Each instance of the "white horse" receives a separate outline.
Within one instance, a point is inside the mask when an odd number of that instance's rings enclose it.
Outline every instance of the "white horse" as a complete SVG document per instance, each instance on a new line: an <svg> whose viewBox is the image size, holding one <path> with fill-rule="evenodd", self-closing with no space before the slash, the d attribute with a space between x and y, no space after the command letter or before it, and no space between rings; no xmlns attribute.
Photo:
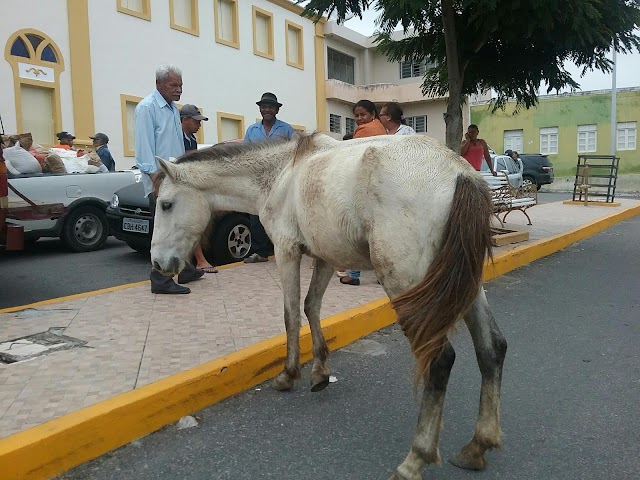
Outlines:
<svg viewBox="0 0 640 480"><path fill-rule="evenodd" d="M275 255L283 286L287 352L284 369L272 382L277 390L290 389L299 376L300 264L303 253L314 258L315 266L304 307L312 335L314 361L310 376L312 392L328 386L327 348L319 320L322 297L334 273L334 266L375 271L377 278L392 301L400 325L411 344L424 385L420 416L410 452L391 478L402 480L420 480L424 464L440 462L438 443L444 397L455 353L447 337L457 320L464 318L472 337L482 377L479 414L473 439L450 462L463 468L483 469L486 450L502 445L499 418L500 387L506 343L492 317L481 283L484 259L491 252L490 229L491 202L487 185L465 160L437 142L423 136L385 136L342 142L318 134L283 143L229 144L208 148L178 159L175 164L158 159L159 172L156 177L157 205L151 252L153 266L167 275L180 272L206 227L214 210L232 210L258 214L275 247Z"/></svg>

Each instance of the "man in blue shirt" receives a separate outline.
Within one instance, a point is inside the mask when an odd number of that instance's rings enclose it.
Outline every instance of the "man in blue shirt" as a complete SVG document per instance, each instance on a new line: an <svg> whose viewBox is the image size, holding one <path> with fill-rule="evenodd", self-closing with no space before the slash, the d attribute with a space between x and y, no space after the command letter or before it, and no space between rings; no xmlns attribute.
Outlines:
<svg viewBox="0 0 640 480"><path fill-rule="evenodd" d="M248 143L265 141L290 140L293 136L295 132L291 125L276 118L282 104L278 102L276 95L267 91L256 104L259 106L260 113L263 120L248 127L243 141ZM253 263L266 262L270 253L270 243L267 235L257 215L250 215L250 228L252 236L252 246L255 253L244 259L244 263Z"/></svg>
<svg viewBox="0 0 640 480"><path fill-rule="evenodd" d="M109 172L115 172L115 161L113 158L107 145L109 141L109 139L107 135L103 133L97 133L93 136L88 137L93 140L93 146L96 152L103 164L107 168Z"/></svg>
<svg viewBox="0 0 640 480"><path fill-rule="evenodd" d="M181 157L185 152L182 130L178 108L175 102L180 99L182 92L182 72L174 66L160 66L156 71L156 89L136 106L134 117L135 133L135 149L136 163L142 174L142 181L145 188L145 196L149 197L151 215L155 216L156 199L150 175L156 172L156 166L155 155L165 159ZM150 275L152 293L163 294L190 294L190 289L175 283L171 276L165 276L153 268ZM205 272L188 263L178 277L178 283L186 283L201 277Z"/></svg>

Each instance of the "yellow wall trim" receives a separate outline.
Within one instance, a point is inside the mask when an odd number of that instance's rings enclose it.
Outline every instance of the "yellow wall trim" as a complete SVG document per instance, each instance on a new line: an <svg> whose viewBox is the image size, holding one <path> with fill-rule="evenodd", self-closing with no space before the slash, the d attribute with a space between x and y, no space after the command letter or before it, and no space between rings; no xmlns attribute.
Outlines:
<svg viewBox="0 0 640 480"><path fill-rule="evenodd" d="M286 54L286 61L287 65L304 70L304 42L303 27L287 20L285 22L285 32ZM289 32L291 30L295 31L297 35L297 45L298 55L295 61L290 60L290 55Z"/></svg>
<svg viewBox="0 0 640 480"><path fill-rule="evenodd" d="M327 106L325 74L325 46L324 29L322 23L317 23L315 27L314 44L316 96L316 131L321 132L327 132Z"/></svg>
<svg viewBox="0 0 640 480"><path fill-rule="evenodd" d="M170 28L189 34L196 36L199 36L199 27L198 0L190 0L191 18L191 27L180 25L175 22L175 0L170 0L169 4L170 12Z"/></svg>
<svg viewBox="0 0 640 480"><path fill-rule="evenodd" d="M245 129L244 122L244 116L242 115L235 114L223 112L217 112L217 142L223 141L222 136L222 123L223 119L231 120L237 122L238 128L238 134L237 139L241 139L244 138Z"/></svg>
<svg viewBox="0 0 640 480"><path fill-rule="evenodd" d="M273 14L254 5L252 8L252 17L253 39L253 51L255 55L263 57L272 60L275 58L274 49L274 37L273 18ZM258 50L257 23L257 18L258 16L266 18L268 22L268 29L267 33L268 37L267 41L268 45L268 51L265 52Z"/></svg>
<svg viewBox="0 0 640 480"><path fill-rule="evenodd" d="M240 48L239 35L239 29L238 6L237 0L224 0L232 4L233 10L232 17L233 29L233 40L227 40L222 37L219 28L218 19L220 18L219 3L222 0L214 0L214 15L215 37L215 42L238 49Z"/></svg>
<svg viewBox="0 0 640 480"><path fill-rule="evenodd" d="M91 57L89 23L88 0L67 0L68 28L69 35L72 93L74 124L74 133L79 144L91 145L92 141L88 137L95 134Z"/></svg>
<svg viewBox="0 0 640 480"><path fill-rule="evenodd" d="M299 5L292 2L288 0L266 0L284 9L294 13L300 16L305 9ZM323 24L327 22L327 18L323 16L318 22Z"/></svg>
<svg viewBox="0 0 640 480"><path fill-rule="evenodd" d="M122 6L122 0L116 0L117 10L118 12L129 15L149 21L151 21L151 15L150 0L142 0L142 12L126 8Z"/></svg>
<svg viewBox="0 0 640 480"><path fill-rule="evenodd" d="M137 105L143 98L143 97L122 94L120 95L121 103L121 112L123 140L123 152L125 157L135 157L135 145L129 145L128 130L129 127L127 117L127 104L130 103Z"/></svg>

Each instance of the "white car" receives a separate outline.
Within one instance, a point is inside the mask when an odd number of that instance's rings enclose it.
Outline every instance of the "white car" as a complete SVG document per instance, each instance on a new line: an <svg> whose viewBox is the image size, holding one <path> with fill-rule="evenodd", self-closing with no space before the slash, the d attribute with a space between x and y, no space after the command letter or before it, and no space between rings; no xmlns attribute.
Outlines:
<svg viewBox="0 0 640 480"><path fill-rule="evenodd" d="M63 203L67 211L63 217L55 219L33 220L23 221L11 220L10 223L24 226L26 240L33 242L42 237L60 237L70 250L77 252L83 252L102 249L110 233L105 211L115 191L128 185L135 184L140 175L130 171L105 173L31 174L9 175L8 182L21 193L34 202ZM9 201L18 200L17 196L10 190Z"/></svg>
<svg viewBox="0 0 640 480"><path fill-rule="evenodd" d="M515 188L520 188L523 184L523 164L519 159L517 161L506 155L499 155L491 154L491 158L493 163L493 167L496 172L502 172L506 173L510 185ZM489 171L486 161L483 159L481 171Z"/></svg>

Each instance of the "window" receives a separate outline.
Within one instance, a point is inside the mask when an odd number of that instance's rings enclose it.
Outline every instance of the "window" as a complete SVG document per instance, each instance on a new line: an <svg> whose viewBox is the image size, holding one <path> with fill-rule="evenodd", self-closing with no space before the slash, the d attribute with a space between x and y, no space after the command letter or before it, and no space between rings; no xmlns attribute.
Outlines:
<svg viewBox="0 0 640 480"><path fill-rule="evenodd" d="M120 12L150 21L151 19L150 0L117 0L117 10Z"/></svg>
<svg viewBox="0 0 640 480"><path fill-rule="evenodd" d="M424 116L406 117L406 123L411 127L418 133L427 133L427 115Z"/></svg>
<svg viewBox="0 0 640 480"><path fill-rule="evenodd" d="M330 114L329 122L330 132L335 133L340 133L342 132L341 123L341 116L332 114Z"/></svg>
<svg viewBox="0 0 640 480"><path fill-rule="evenodd" d="M626 122L622 123L617 123L617 150L636 150L637 142L637 122Z"/></svg>
<svg viewBox="0 0 640 480"><path fill-rule="evenodd" d="M218 43L240 49L239 40L238 11L237 0L214 0L215 30L215 40Z"/></svg>
<svg viewBox="0 0 640 480"><path fill-rule="evenodd" d="M242 115L230 114L231 113L217 112L217 124L218 142L229 140L241 139L244 138L244 118Z"/></svg>
<svg viewBox="0 0 640 480"><path fill-rule="evenodd" d="M61 129L61 114L59 84L59 77L64 68L64 60L54 42L45 34L36 30L27 29L16 32L9 36L5 49L5 58L12 68L14 77L13 79L17 132L31 132L35 143L50 147L54 142L54 134Z"/></svg>
<svg viewBox="0 0 640 480"><path fill-rule="evenodd" d="M31 132L33 139L38 143L50 144L53 139L56 132L54 129L54 112L53 89L24 84L20 84L20 90L22 102L22 129L19 131L26 131Z"/></svg>
<svg viewBox="0 0 640 480"><path fill-rule="evenodd" d="M303 135L306 133L306 127L302 125L292 124L290 124L296 133Z"/></svg>
<svg viewBox="0 0 640 480"><path fill-rule="evenodd" d="M135 129L134 120L135 108L142 99L142 97L121 94L121 103L122 126L123 136L123 145L124 155L127 157L131 157L135 156Z"/></svg>
<svg viewBox="0 0 640 480"><path fill-rule="evenodd" d="M579 125L578 128L577 143L578 141L577 149L578 153L596 152L597 148L597 125Z"/></svg>
<svg viewBox="0 0 640 480"><path fill-rule="evenodd" d="M523 130L504 130L504 151L511 150L516 151L521 153L523 149Z"/></svg>
<svg viewBox="0 0 640 480"><path fill-rule="evenodd" d="M428 69L434 68L435 64L431 62L427 62L423 60L419 62L408 61L400 62L400 78L402 79L416 77L423 77Z"/></svg>
<svg viewBox="0 0 640 480"><path fill-rule="evenodd" d="M355 59L352 57L341 52L328 48L327 53L328 79L336 79L346 83L355 85Z"/></svg>
<svg viewBox="0 0 640 480"><path fill-rule="evenodd" d="M346 117L345 122L345 133L348 134L353 134L355 131L356 127L356 123L355 119Z"/></svg>
<svg viewBox="0 0 640 480"><path fill-rule="evenodd" d="M170 0L170 27L177 30L197 36L199 35L198 4L198 0Z"/></svg>
<svg viewBox="0 0 640 480"><path fill-rule="evenodd" d="M291 22L285 20L286 44L286 51L287 65L301 69L305 68L304 67L303 42L302 27Z"/></svg>
<svg viewBox="0 0 640 480"><path fill-rule="evenodd" d="M542 155L557 154L558 152L558 127L546 127L540 129L540 152Z"/></svg>
<svg viewBox="0 0 640 480"><path fill-rule="evenodd" d="M253 13L253 46L254 54L260 56L273 60L274 56L273 22L273 14L257 7L253 5L252 9Z"/></svg>

